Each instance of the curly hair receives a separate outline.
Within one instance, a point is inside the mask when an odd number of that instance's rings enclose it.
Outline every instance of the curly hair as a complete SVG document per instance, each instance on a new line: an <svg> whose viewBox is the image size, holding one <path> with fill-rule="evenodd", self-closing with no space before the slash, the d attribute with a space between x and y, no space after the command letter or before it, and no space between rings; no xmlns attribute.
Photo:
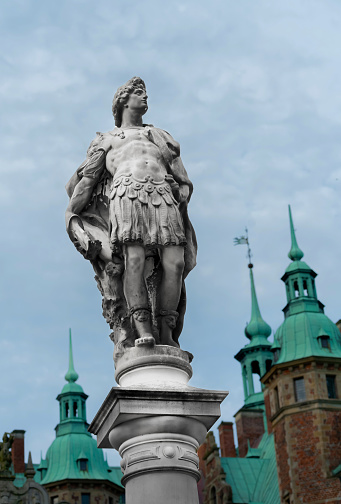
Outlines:
<svg viewBox="0 0 341 504"><path fill-rule="evenodd" d="M123 85L118 88L115 94L113 99L112 110L115 121L115 125L120 128L122 121L122 110L124 106L127 102L129 98L129 95L133 93L136 89L140 89L147 90L144 81L139 77L134 77L129 80Z"/></svg>

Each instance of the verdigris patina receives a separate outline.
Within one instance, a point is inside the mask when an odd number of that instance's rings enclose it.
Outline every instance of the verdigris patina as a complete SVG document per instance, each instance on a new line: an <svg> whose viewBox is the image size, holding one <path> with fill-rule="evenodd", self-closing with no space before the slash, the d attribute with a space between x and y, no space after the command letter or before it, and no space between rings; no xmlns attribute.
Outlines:
<svg viewBox="0 0 341 504"><path fill-rule="evenodd" d="M113 332L116 359L129 347L136 345L151 345L158 344L179 347L178 339L182 329L186 303L184 279L195 265L197 248L195 234L187 213L187 207L193 188L180 157L180 147L168 132L143 123L142 118L148 109L145 83L140 77L134 77L118 89L113 100L113 112L116 128L106 133L98 133L88 149L86 159L79 167L66 186L70 199L66 214L67 231L72 241L81 254L91 262L96 274L95 278L102 296L103 313Z"/></svg>

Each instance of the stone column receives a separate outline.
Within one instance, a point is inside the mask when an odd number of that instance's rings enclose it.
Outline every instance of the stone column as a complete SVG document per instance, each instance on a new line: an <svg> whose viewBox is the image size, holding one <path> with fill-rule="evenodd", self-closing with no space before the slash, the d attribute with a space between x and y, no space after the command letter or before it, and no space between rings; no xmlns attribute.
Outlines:
<svg viewBox="0 0 341 504"><path fill-rule="evenodd" d="M175 347L159 345L151 348L143 346L128 349L117 364L115 376L119 386L112 389L88 429L97 436L98 447L117 449L122 457L121 466L123 474L122 482L126 489L126 504L175 504L198 504L197 482L200 478L197 449L204 440L207 432L220 416L220 404L228 392L209 391L188 386L188 382L193 373L190 364L191 355Z"/></svg>

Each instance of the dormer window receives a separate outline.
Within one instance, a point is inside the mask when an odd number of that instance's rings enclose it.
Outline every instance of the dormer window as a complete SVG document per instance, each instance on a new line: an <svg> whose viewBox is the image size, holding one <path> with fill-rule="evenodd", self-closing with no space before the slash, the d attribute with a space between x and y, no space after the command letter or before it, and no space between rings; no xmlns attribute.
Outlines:
<svg viewBox="0 0 341 504"><path fill-rule="evenodd" d="M321 348L325 349L330 351L331 350L330 343L330 337L327 335L322 335L318 337L318 338Z"/></svg>
<svg viewBox="0 0 341 504"><path fill-rule="evenodd" d="M88 471L88 459L79 459L79 470L82 471Z"/></svg>
<svg viewBox="0 0 341 504"><path fill-rule="evenodd" d="M85 453L82 451L79 455L77 459L77 462L79 470L83 472L87 472L88 470L88 459Z"/></svg>

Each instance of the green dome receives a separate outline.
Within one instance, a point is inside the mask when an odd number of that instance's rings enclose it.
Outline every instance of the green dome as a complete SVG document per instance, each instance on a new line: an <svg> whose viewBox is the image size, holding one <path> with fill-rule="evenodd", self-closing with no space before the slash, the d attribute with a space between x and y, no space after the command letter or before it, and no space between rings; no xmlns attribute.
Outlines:
<svg viewBox="0 0 341 504"><path fill-rule="evenodd" d="M280 349L279 357L275 364L292 361L311 356L334 357L341 358L341 335L336 325L323 313L306 312L302 312L295 315L292 315L287 318L275 333L275 341L272 349ZM328 336L329 347L323 349L321 337Z"/></svg>
<svg viewBox="0 0 341 504"><path fill-rule="evenodd" d="M303 272L305 271L310 272L311 270L311 268L303 261L293 261L287 268L285 272L285 273L296 272Z"/></svg>
<svg viewBox="0 0 341 504"><path fill-rule="evenodd" d="M267 344L267 339L271 334L271 328L262 318L258 318L250 321L245 330L245 335L254 342L254 344L264 343ZM262 340L255 343L254 340Z"/></svg>
<svg viewBox="0 0 341 504"><path fill-rule="evenodd" d="M68 479L89 480L108 480L120 486L120 482L115 471L111 471L106 461L104 460L103 451L97 448L96 440L89 433L85 432L84 433L70 434L59 436L55 439L47 451L46 458L48 467L47 473L41 483L44 485L49 483ZM86 470L80 470L80 459L86 460Z"/></svg>
<svg viewBox="0 0 341 504"><path fill-rule="evenodd" d="M74 382L70 382L65 384L61 392L61 394L70 393L83 393L84 395L84 392L81 386L78 384Z"/></svg>
<svg viewBox="0 0 341 504"><path fill-rule="evenodd" d="M67 480L97 480L108 481L122 487L120 480L122 476L120 468L110 468L104 458L102 449L97 448L97 442L87 430L89 425L86 420L86 402L87 396L80 385L74 382L78 379L78 374L74 368L71 335L70 330L69 347L69 366L65 378L67 382L58 396L60 420L56 427L56 438L48 449L45 462L42 460L38 469L42 471L42 485Z"/></svg>

